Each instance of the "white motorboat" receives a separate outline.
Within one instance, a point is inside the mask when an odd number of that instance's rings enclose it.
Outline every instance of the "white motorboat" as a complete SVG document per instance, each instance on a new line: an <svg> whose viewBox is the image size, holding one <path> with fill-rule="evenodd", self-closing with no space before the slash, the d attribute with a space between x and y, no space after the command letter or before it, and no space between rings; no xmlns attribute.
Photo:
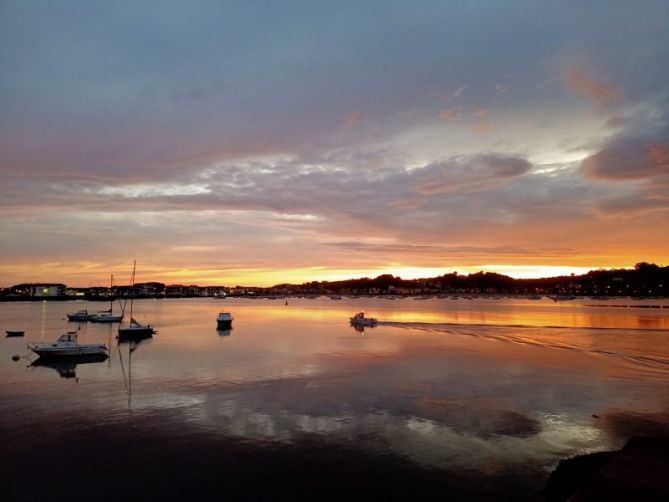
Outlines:
<svg viewBox="0 0 669 502"><path fill-rule="evenodd" d="M99 311L99 312L91 316L89 320L95 323L114 323L121 322L124 316L121 314L114 314L110 311Z"/></svg>
<svg viewBox="0 0 669 502"><path fill-rule="evenodd" d="M367 326L372 327L378 325L378 319L374 318L365 317L364 312L357 312L354 316L350 318L350 323L354 326Z"/></svg>
<svg viewBox="0 0 669 502"><path fill-rule="evenodd" d="M52 357L75 356L99 354L106 355L107 347L103 344L98 343L90 344L80 344L78 341L78 333L75 331L70 331L60 336L56 342L52 343L29 342L27 347L41 357Z"/></svg>
<svg viewBox="0 0 669 502"><path fill-rule="evenodd" d="M222 330L230 330L233 319L232 315L226 312L218 313L217 320L217 329Z"/></svg>

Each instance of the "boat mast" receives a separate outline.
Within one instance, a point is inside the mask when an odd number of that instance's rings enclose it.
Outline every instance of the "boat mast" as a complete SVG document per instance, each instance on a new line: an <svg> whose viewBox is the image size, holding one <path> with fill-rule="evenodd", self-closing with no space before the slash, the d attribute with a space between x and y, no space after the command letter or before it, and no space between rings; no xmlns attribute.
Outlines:
<svg viewBox="0 0 669 502"><path fill-rule="evenodd" d="M130 309L130 325L132 325L133 320L132 316L133 310L134 288L135 279L136 261L135 259L133 262L133 269L131 277L131 288Z"/></svg>

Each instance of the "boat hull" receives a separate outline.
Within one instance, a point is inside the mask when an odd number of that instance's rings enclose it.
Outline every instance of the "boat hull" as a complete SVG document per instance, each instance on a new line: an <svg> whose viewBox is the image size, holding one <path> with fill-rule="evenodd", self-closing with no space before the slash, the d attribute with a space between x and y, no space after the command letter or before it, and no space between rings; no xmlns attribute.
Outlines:
<svg viewBox="0 0 669 502"><path fill-rule="evenodd" d="M355 326L370 327L374 327L378 325L378 321L374 320L356 321L351 320L351 325Z"/></svg>
<svg viewBox="0 0 669 502"><path fill-rule="evenodd" d="M31 347L31 350L37 354L42 358L50 358L71 357L97 355L102 355L106 356L106 346L94 344L96 345L82 345L75 347Z"/></svg>
<svg viewBox="0 0 669 502"><path fill-rule="evenodd" d="M155 332L154 328L148 327L127 327L123 328L118 328L118 339L122 341L123 340L134 340L148 338L152 337Z"/></svg>
<svg viewBox="0 0 669 502"><path fill-rule="evenodd" d="M94 316L89 319L90 322L97 323L115 323L120 322L123 320L123 316Z"/></svg>
<svg viewBox="0 0 669 502"><path fill-rule="evenodd" d="M16 330L6 330L6 336L9 337L20 337L24 336L25 332L26 331Z"/></svg>
<svg viewBox="0 0 669 502"><path fill-rule="evenodd" d="M68 319L68 321L77 322L84 322L92 320L93 315L87 314L88 315L72 314L66 314Z"/></svg>
<svg viewBox="0 0 669 502"><path fill-rule="evenodd" d="M220 330L227 330L231 329L232 321L232 319L228 320L218 320L217 323L217 329Z"/></svg>

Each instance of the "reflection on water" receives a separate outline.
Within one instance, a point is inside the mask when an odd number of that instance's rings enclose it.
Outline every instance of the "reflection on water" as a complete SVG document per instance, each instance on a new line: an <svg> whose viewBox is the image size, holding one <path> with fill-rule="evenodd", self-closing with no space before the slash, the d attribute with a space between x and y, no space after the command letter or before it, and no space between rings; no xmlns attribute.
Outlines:
<svg viewBox="0 0 669 502"><path fill-rule="evenodd" d="M137 301L134 307L141 322L148 318L160 331L152 340L112 344L115 331L110 326L81 323L80 342L104 342L115 348L106 362L51 365L62 377L76 373L79 385L68 385L52 371L26 371L25 365L11 361L11 355L25 353L25 341L53 340L63 329L64 312L85 306L66 303L0 304L0 324L25 327L26 339L1 339L0 352L0 430L9 431L2 463L13 468L13 489L20 490L23 470L32 473L34 458L26 452L38 445L45 452L40 465L83 447L92 466L113 460L139 467L149 453L161 458L157 465L173 474L178 465L184 473L161 479L162 495L175 497L185 476L212 490L220 477L219 464L229 467L232 477L259 476L282 494L311 482L285 469L309 472L314 479L329 480L344 494L356 489L392 494L402 493L399 483L412 481L414 496L446 489L443 493L535 499L550 470L565 456L618 447L634 432L662 432L669 416L669 336L666 309L650 310L591 308L579 302L561 303L515 300L427 301L363 299L337 301L292 299L287 307L283 301L227 299L225 309L235 315L235 332L215 330L220 301L206 299ZM362 309L381 321L375 328L352 329L347 318ZM111 433L118 438L118 449L105 442ZM249 495L249 486L240 485L235 493ZM139 480L131 488L143 489Z"/></svg>
<svg viewBox="0 0 669 502"><path fill-rule="evenodd" d="M55 358L43 358L41 357L33 361L30 365L33 367L44 367L51 368L57 371L62 378L76 378L76 369L78 365L103 362L107 360L108 356L104 354L85 354L87 355L75 356L63 356Z"/></svg>

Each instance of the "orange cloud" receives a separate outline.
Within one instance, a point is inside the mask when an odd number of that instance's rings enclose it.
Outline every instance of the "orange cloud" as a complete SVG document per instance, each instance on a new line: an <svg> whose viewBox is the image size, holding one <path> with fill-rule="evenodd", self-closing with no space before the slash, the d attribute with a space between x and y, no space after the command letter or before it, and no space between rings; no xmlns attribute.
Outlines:
<svg viewBox="0 0 669 502"><path fill-rule="evenodd" d="M646 151L648 159L659 167L663 170L669 169L669 147L659 144L654 144L648 146Z"/></svg>
<svg viewBox="0 0 669 502"><path fill-rule="evenodd" d="M594 77L590 72L582 70L572 70L565 74L564 81L568 89L575 94L585 97L597 106L606 106L617 102L621 100L623 96L622 90L614 85L603 82Z"/></svg>
<svg viewBox="0 0 669 502"><path fill-rule="evenodd" d="M487 121L485 122L479 122L475 123L473 127L474 131L478 132L479 133L487 133L493 130L494 126L491 122Z"/></svg>
<svg viewBox="0 0 669 502"><path fill-rule="evenodd" d="M461 112L457 110L445 109L446 110L442 110L439 114L439 117L443 120L454 120L460 118L462 114Z"/></svg>
<svg viewBox="0 0 669 502"><path fill-rule="evenodd" d="M363 122L362 113L360 110L356 110L344 117L343 125L347 128L353 128L358 126Z"/></svg>
<svg viewBox="0 0 669 502"><path fill-rule="evenodd" d="M479 109L478 109L473 112L472 111L472 115L478 118L482 118L487 116L488 114L488 110L483 108Z"/></svg>

